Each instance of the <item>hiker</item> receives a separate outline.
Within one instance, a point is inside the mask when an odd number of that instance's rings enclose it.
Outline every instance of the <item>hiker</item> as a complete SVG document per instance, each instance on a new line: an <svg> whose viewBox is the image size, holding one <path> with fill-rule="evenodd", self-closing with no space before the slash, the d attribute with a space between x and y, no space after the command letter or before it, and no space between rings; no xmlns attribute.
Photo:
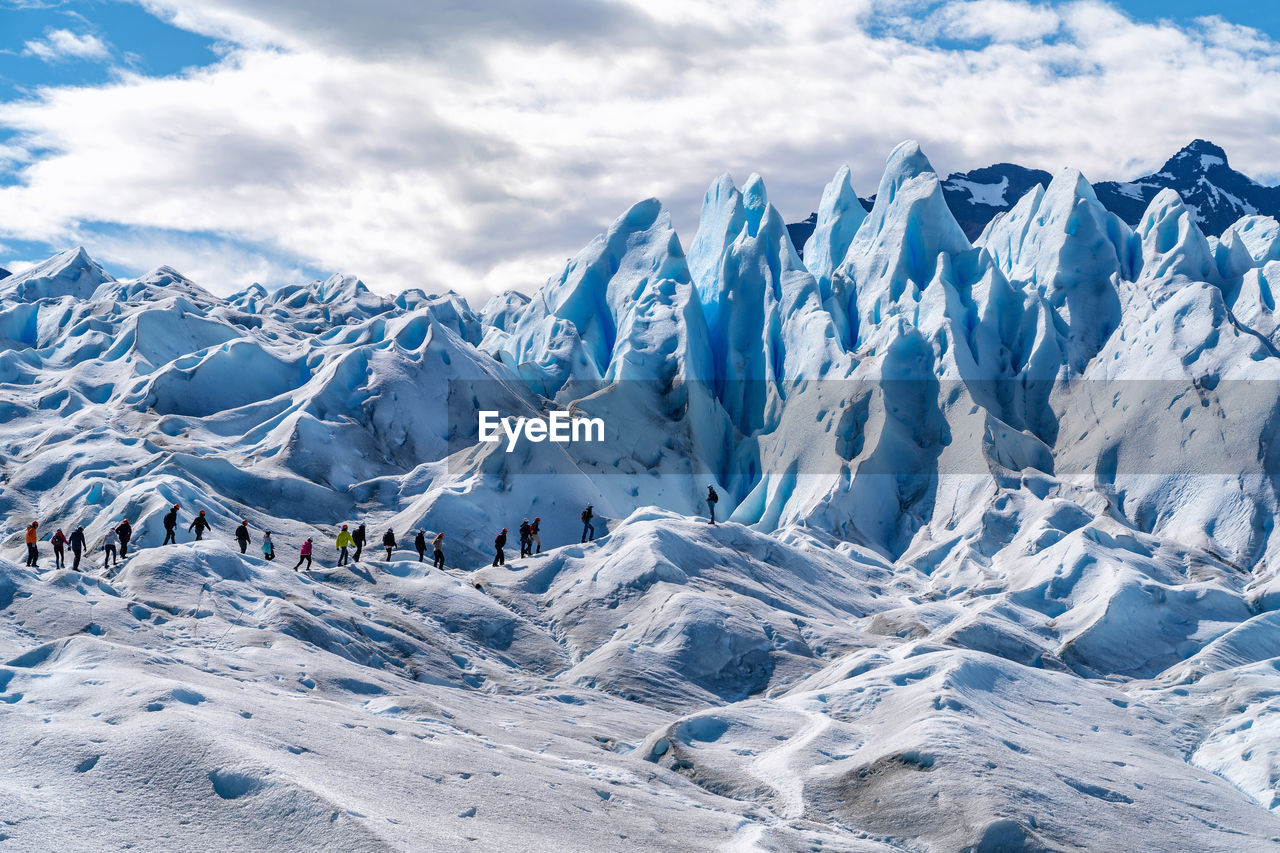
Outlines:
<svg viewBox="0 0 1280 853"><path fill-rule="evenodd" d="M343 524L337 538L336 545L339 551L339 558L337 564L339 566L347 565L349 561L349 552L348 550L353 543L352 537L348 530L348 525Z"/></svg>
<svg viewBox="0 0 1280 853"><path fill-rule="evenodd" d="M78 572L82 553L86 547L86 540L82 526L78 526L73 532L69 538L69 542L73 555L73 563L72 570Z"/></svg>
<svg viewBox="0 0 1280 853"><path fill-rule="evenodd" d="M414 542L414 544L419 556L419 562L423 562L425 554L426 546L425 531L420 529L417 532Z"/></svg>
<svg viewBox="0 0 1280 853"><path fill-rule="evenodd" d="M396 540L392 530L389 528L382 538L382 544L387 550L387 554L386 561L391 562L393 550L397 547Z"/></svg>
<svg viewBox="0 0 1280 853"><path fill-rule="evenodd" d="M120 538L116 529L109 528L104 537L103 547L104 551L104 570L108 569L113 565L118 565L117 550L117 546L120 542Z"/></svg>
<svg viewBox="0 0 1280 853"><path fill-rule="evenodd" d="M440 569L444 569L444 562L443 547L444 533L440 532L433 540L432 543L434 551L434 567Z"/></svg>
<svg viewBox="0 0 1280 853"><path fill-rule="evenodd" d="M27 548L27 556L26 567L38 567L38 521L33 521L26 529L25 540Z"/></svg>
<svg viewBox="0 0 1280 853"><path fill-rule="evenodd" d="M581 541L583 543L594 540L594 527L591 522L594 516L592 504L588 504L581 514L581 519L584 524L583 533Z"/></svg>
<svg viewBox="0 0 1280 853"><path fill-rule="evenodd" d="M121 559L126 558L129 543L131 539L133 530L128 518L126 518L114 529L118 536L120 544L119 549L119 555Z"/></svg>
<svg viewBox="0 0 1280 853"><path fill-rule="evenodd" d="M504 527L494 540L495 554L492 566L505 565L505 555L503 550L505 546L507 538L507 528Z"/></svg>
<svg viewBox="0 0 1280 853"><path fill-rule="evenodd" d="M520 557L523 558L532 554L532 548L531 527L528 520L524 518L519 529L520 537Z"/></svg>
<svg viewBox="0 0 1280 853"><path fill-rule="evenodd" d="M709 485L706 500L709 508L710 524L716 524L715 517L715 508L718 501L718 495L713 486Z"/></svg>
<svg viewBox="0 0 1280 853"><path fill-rule="evenodd" d="M243 519L241 525L236 528L235 533L235 537L239 545L242 554L247 553L247 547L251 542L251 538L248 529L248 521Z"/></svg>
<svg viewBox="0 0 1280 853"><path fill-rule="evenodd" d="M194 529L196 541L202 541L202 535L205 530L210 530L211 526L205 517L205 511L200 511L198 515L189 526L189 533Z"/></svg>
<svg viewBox="0 0 1280 853"><path fill-rule="evenodd" d="M530 527L530 533L531 541L536 544L536 553L540 554L541 549L540 526L540 517L536 517Z"/></svg>
<svg viewBox="0 0 1280 853"><path fill-rule="evenodd" d="M174 504L172 508L167 512L163 518L163 523L166 533L164 541L161 545L176 544L176 535L175 530L177 523L177 515L180 508L180 504Z"/></svg>
<svg viewBox="0 0 1280 853"><path fill-rule="evenodd" d="M55 568L65 568L64 550L68 540L61 529L57 529L51 540L55 556Z"/></svg>
<svg viewBox="0 0 1280 853"><path fill-rule="evenodd" d="M365 524L361 523L352 534L352 540L356 549L354 556L354 561L359 563L363 548L366 543L367 535Z"/></svg>
<svg viewBox="0 0 1280 853"><path fill-rule="evenodd" d="M271 532L267 530L264 534L262 545L262 550L264 559L271 561L275 559L274 545L271 536Z"/></svg>
<svg viewBox="0 0 1280 853"><path fill-rule="evenodd" d="M300 552L300 558L297 564L295 565L294 570L296 572L305 560L307 567L310 572L312 564L312 539L308 537L301 547Z"/></svg>

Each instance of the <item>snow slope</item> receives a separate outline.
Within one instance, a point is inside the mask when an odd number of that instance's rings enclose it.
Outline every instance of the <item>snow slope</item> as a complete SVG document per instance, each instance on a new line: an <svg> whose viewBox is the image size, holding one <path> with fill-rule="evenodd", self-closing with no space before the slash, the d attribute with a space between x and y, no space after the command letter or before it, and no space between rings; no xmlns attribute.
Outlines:
<svg viewBox="0 0 1280 853"><path fill-rule="evenodd" d="M660 201L637 202L533 295L502 294L477 313L457 294L377 296L354 276L217 298L169 267L117 281L79 249L0 281L0 763L0 845L23 849L190 849L217 841L235 849L951 850L1260 849L1280 847L1280 630L1276 532L1280 359L1273 282L1280 281L1276 220L1252 215L1210 236L1175 192L1156 194L1133 228L1108 211L1084 176L1068 169L1029 191L970 242L923 150L909 141L892 151L871 212L863 211L843 168L825 190L803 261L760 176L712 182L688 253ZM602 443L480 442L477 409L530 418L564 410L604 420ZM93 549L82 573L53 568L47 536L82 524ZM98 547L107 528L127 516L137 530L129 559L108 573ZM359 564L334 566L337 525L365 521L371 542ZM427 568L410 547L414 531L445 532L446 569ZM517 558L517 526L541 517L543 553ZM41 520L40 566L22 567L23 529ZM180 545L162 547L162 514L180 503ZM202 509L215 529L195 544L185 526ZM313 571L291 570L306 537L317 544ZM507 565L491 566L493 535L508 527ZM580 509L594 505L596 541L581 543ZM255 540L242 557L230 533L243 518ZM705 523L707 486L720 492L717 526ZM389 527L399 540L391 561L376 544ZM281 558L258 556L267 529Z"/></svg>

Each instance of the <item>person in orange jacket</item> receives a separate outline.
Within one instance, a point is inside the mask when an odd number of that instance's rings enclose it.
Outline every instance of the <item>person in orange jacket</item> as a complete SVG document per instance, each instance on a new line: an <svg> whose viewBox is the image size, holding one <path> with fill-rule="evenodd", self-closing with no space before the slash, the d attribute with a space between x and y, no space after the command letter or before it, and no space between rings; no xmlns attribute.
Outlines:
<svg viewBox="0 0 1280 853"><path fill-rule="evenodd" d="M26 567L38 568L38 521L33 521L26 529L26 534L25 538L27 549L27 556Z"/></svg>

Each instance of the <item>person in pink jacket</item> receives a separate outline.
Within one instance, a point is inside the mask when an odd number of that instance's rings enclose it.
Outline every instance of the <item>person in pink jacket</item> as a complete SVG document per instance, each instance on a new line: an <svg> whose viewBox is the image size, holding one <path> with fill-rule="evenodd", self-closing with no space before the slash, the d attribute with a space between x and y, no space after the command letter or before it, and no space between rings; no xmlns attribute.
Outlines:
<svg viewBox="0 0 1280 853"><path fill-rule="evenodd" d="M311 568L312 564L312 539L308 537L301 547L300 554L300 558L297 564L295 565L294 569L296 572L305 560L308 572Z"/></svg>

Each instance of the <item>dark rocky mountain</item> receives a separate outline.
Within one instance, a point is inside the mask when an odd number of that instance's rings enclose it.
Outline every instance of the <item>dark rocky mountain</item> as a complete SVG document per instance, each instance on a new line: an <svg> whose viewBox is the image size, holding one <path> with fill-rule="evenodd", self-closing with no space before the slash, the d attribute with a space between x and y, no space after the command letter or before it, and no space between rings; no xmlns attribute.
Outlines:
<svg viewBox="0 0 1280 853"><path fill-rule="evenodd" d="M1225 151L1211 141L1196 139L1168 160L1159 171L1128 182L1107 181L1093 184L1100 203L1131 225L1136 225L1152 198L1165 187L1177 191L1206 234L1219 235L1243 215L1260 214L1280 218L1280 187L1265 186L1230 167ZM1038 183L1047 185L1053 176L1048 172L1008 163L1000 164L950 175L942 184L947 204L970 240L974 240L997 214L1012 208L1023 195ZM787 226L795 245L801 252L816 223L816 213L805 220ZM860 199L869 210L875 199Z"/></svg>

